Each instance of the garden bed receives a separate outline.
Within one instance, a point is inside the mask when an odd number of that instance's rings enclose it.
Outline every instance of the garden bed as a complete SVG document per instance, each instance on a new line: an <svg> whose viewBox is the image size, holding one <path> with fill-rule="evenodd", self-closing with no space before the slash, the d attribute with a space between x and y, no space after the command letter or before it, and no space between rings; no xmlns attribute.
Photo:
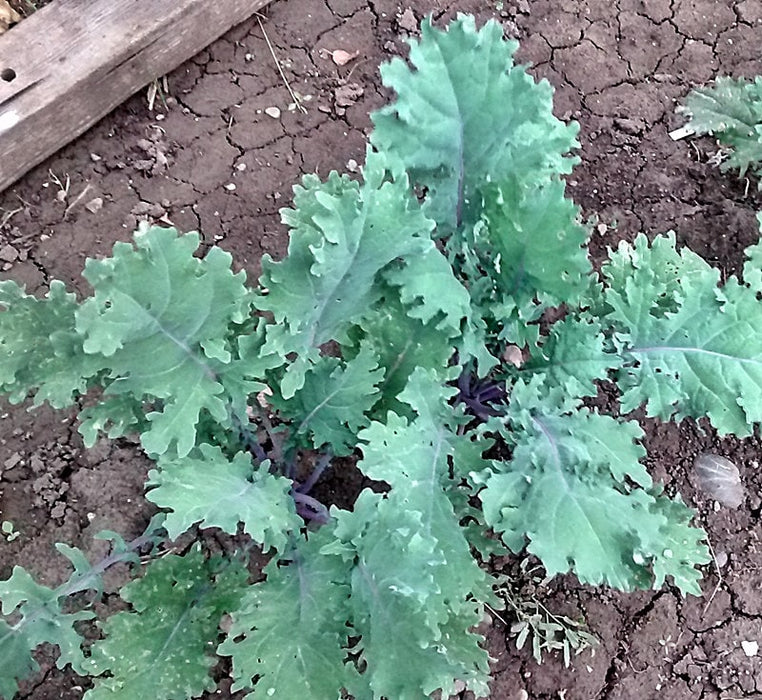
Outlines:
<svg viewBox="0 0 762 700"><path fill-rule="evenodd" d="M26 283L30 291L42 290L53 277L83 289L80 274L85 258L108 254L115 240L127 240L138 222L145 219L201 231L206 244L221 244L255 280L263 253L282 258L288 241L277 211L290 202L291 186L303 172L350 171L363 161L369 113L387 100L378 80L378 63L405 52L404 41L428 11L440 22L458 11L474 12L481 21L495 16L521 43L519 57L556 87L556 115L581 122L581 163L569 178L569 194L595 222L592 249L596 264L618 241L675 229L678 238L730 276L739 272L743 250L759 237L754 215L762 206L755 184L719 172L712 164L718 146L710 139L672 141L667 133L683 123L674 109L690 88L720 75L752 76L762 73L757 47L762 15L758 3L703 0L604 3L567 1L358 3L351 0L280 1L272 4L265 21L249 20L168 76L167 91L149 110L145 94L136 96L0 196L0 262L3 277ZM698 524L707 530L716 561L705 568L704 598L682 598L673 590L624 594L580 585L570 576L539 586L528 576L519 576L515 597L535 597L553 612L584 620L602 644L574 659L567 670L556 656L538 666L527 650L518 652L503 623L494 616L488 635L493 664L493 696L500 699L624 700L655 697L701 700L758 697L762 690L762 657L748 654L748 641L762 643L762 556L758 544L762 450L758 438L719 440L708 426L685 423L679 428L644 419L650 472L699 511ZM53 554L53 542L64 541L95 552L92 534L105 527L133 537L143 530L152 512L141 496L148 464L135 445L123 440L84 451L73 423L46 409L33 414L6 407L0 449L2 519L12 522L19 537L1 544L3 579L17 561L50 585L66 578L65 561ZM739 467L748 497L738 510L715 509L688 478L695 457L705 451L725 455ZM82 679L51 668L46 656L44 673L23 685L21 698L81 698ZM360 484L333 471L319 485L320 493L347 504ZM341 66L331 58L338 49L358 56ZM516 560L495 563L515 573ZM271 47L283 64L282 76L272 59ZM229 697L224 677L217 697Z"/></svg>

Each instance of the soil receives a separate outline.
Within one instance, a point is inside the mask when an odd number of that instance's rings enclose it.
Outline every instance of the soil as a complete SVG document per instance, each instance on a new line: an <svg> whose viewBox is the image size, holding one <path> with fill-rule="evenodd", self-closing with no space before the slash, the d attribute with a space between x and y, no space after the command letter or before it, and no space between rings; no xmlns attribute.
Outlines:
<svg viewBox="0 0 762 700"><path fill-rule="evenodd" d="M743 249L759 237L754 215L762 206L756 183L720 173L713 163L718 147L711 139L671 141L667 132L683 124L674 107L691 88L721 74L750 77L762 73L759 45L762 19L761 0L459 0L372 0L278 0L268 8L266 19L247 21L168 76L168 95L160 95L150 111L145 92L137 95L0 196L0 276L24 282L30 291L42 291L53 277L82 290L81 271L85 258L107 254L116 240L127 240L140 219L203 231L205 244L222 244L254 279L263 253L282 258L288 240L278 215L300 173L351 169L362 160L370 113L388 98L378 79L378 63L405 52L404 40L428 12L441 22L459 10L498 20L521 44L519 58L556 87L556 114L581 122L581 163L569 180L569 191L588 217L597 217L591 249L597 262L617 241L674 229L679 240L721 267L726 277L739 271ZM602 643L572 659L569 669L554 655L538 665L527 650L517 651L509 629L494 615L487 636L493 663L493 696L499 700L593 700L762 698L762 655L747 655L741 642L762 642L762 548L759 544L762 445L758 438L720 440L709 427L688 422L678 427L644 419L651 472L698 510L697 522L707 530L716 560L705 569L704 598L683 598L673 589L626 594L580 585L570 576L540 586L520 578L515 594L532 594L553 612L583 619ZM68 574L66 562L52 550L58 540L95 552L92 535L105 527L133 537L142 531L152 513L141 495L148 464L134 443L123 440L84 450L71 416L44 409L32 413L2 404L0 512L21 534L12 542L0 542L0 580L19 562L48 584L60 583ZM738 510L717 507L692 485L689 473L696 455L709 451L728 457L739 467L748 497ZM21 698L81 698L86 681L53 667L51 655L41 654L42 672L22 685ZM263 36L263 27L283 64L284 74L307 110L295 109ZM357 59L340 68L325 53L337 49L360 52ZM224 679L214 697L230 697ZM517 560L504 561L505 572L516 570ZM277 106L277 119L264 111Z"/></svg>

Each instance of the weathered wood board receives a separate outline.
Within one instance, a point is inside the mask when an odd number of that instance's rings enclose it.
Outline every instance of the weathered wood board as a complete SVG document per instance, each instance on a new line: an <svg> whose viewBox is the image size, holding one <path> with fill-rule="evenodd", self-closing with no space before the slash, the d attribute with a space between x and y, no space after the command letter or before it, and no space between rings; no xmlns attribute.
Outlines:
<svg viewBox="0 0 762 700"><path fill-rule="evenodd" d="M0 191L5 189L29 170L82 133L133 94L197 53L231 28L245 20L272 0L56 0L24 20L0 38Z"/></svg>

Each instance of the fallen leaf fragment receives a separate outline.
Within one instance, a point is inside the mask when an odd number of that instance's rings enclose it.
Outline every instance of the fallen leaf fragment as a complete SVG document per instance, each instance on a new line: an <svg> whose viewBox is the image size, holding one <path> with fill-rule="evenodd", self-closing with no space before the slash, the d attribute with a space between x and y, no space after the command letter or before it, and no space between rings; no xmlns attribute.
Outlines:
<svg viewBox="0 0 762 700"><path fill-rule="evenodd" d="M695 460L693 472L698 483L699 488L722 505L735 509L739 507L743 501L745 496L744 489L741 482L738 468L730 461L718 455L706 453L701 455Z"/></svg>
<svg viewBox="0 0 762 700"><path fill-rule="evenodd" d="M100 197L95 197L85 204L85 208L92 213L96 213L102 209L103 205L103 199Z"/></svg>
<svg viewBox="0 0 762 700"><path fill-rule="evenodd" d="M524 362L523 354L521 348L514 344L510 344L506 346L503 355L503 359L517 368L520 368Z"/></svg>
<svg viewBox="0 0 762 700"><path fill-rule="evenodd" d="M345 65L359 56L359 50L350 53L344 50L339 49L331 52L331 57L334 63L339 66L343 66Z"/></svg>
<svg viewBox="0 0 762 700"><path fill-rule="evenodd" d="M263 408L267 409L269 406L268 397L272 396L273 394L272 390L266 386L263 390L258 393L256 397L258 404ZM253 413L251 417L253 418Z"/></svg>
<svg viewBox="0 0 762 700"><path fill-rule="evenodd" d="M13 9L6 0L0 0L0 34L2 34L8 30L12 24L19 22L22 18L20 14Z"/></svg>

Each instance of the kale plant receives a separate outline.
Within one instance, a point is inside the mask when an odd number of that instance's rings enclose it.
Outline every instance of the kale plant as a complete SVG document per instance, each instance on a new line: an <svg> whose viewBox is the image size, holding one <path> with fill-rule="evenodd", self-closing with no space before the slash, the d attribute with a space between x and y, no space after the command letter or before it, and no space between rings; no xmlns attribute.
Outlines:
<svg viewBox="0 0 762 700"><path fill-rule="evenodd" d="M101 639L85 645L80 620L91 614L71 592L98 588L99 574L76 549L62 548L76 568L69 585L45 589L20 566L0 586L0 693L9 698L36 665L31 653L42 641L59 645L60 662L95 680L85 698L188 698L211 688L215 656L231 657L234 689L250 689L248 697L334 699L344 691L359 699L419 700L462 681L478 696L488 695L488 656L477 630L486 606L497 607L499 579L488 568L491 554L527 550L541 560L549 576L572 571L581 582L629 590L673 585L685 594L700 594L698 567L709 560L703 532L691 525L692 511L653 482L644 466L643 429L626 415L638 407L663 420L706 417L720 434L748 435L762 418L762 246L751 247L743 277L720 282L720 273L668 235L620 244L598 274L592 272L580 210L566 197L563 177L574 168L578 128L552 116L552 87L513 63L515 48L494 21L477 30L473 18L462 15L443 32L424 22L420 42L411 42L409 63L396 58L380 71L397 98L375 114L361 179L333 173L325 181L307 174L282 215L291 237L285 260L263 259L260 283L252 288L217 246L199 255L199 235L145 227L104 260L88 260L84 273L93 293L81 300L54 281L46 298L31 297L12 281L0 284L0 385L13 401L78 407L83 441L137 434L154 463L145 496L164 513L137 545L115 540L117 559L150 541L158 552L120 592L127 608L98 623ZM350 510L317 500L313 487L327 468L353 456L368 482ZM246 543L214 557L199 547L161 557L161 536L173 540L195 528L216 528ZM602 380L618 387L618 405L611 416L590 406ZM253 583L246 566L254 546L271 554L263 579Z"/></svg>
<svg viewBox="0 0 762 700"><path fill-rule="evenodd" d="M721 162L721 170L738 169L742 178L750 170L758 179L762 173L762 76L752 80L718 77L713 85L694 89L687 96L684 104L677 109L690 117L686 128L699 135L713 134L729 151L728 157ZM758 181L758 188L762 189L762 181Z"/></svg>

